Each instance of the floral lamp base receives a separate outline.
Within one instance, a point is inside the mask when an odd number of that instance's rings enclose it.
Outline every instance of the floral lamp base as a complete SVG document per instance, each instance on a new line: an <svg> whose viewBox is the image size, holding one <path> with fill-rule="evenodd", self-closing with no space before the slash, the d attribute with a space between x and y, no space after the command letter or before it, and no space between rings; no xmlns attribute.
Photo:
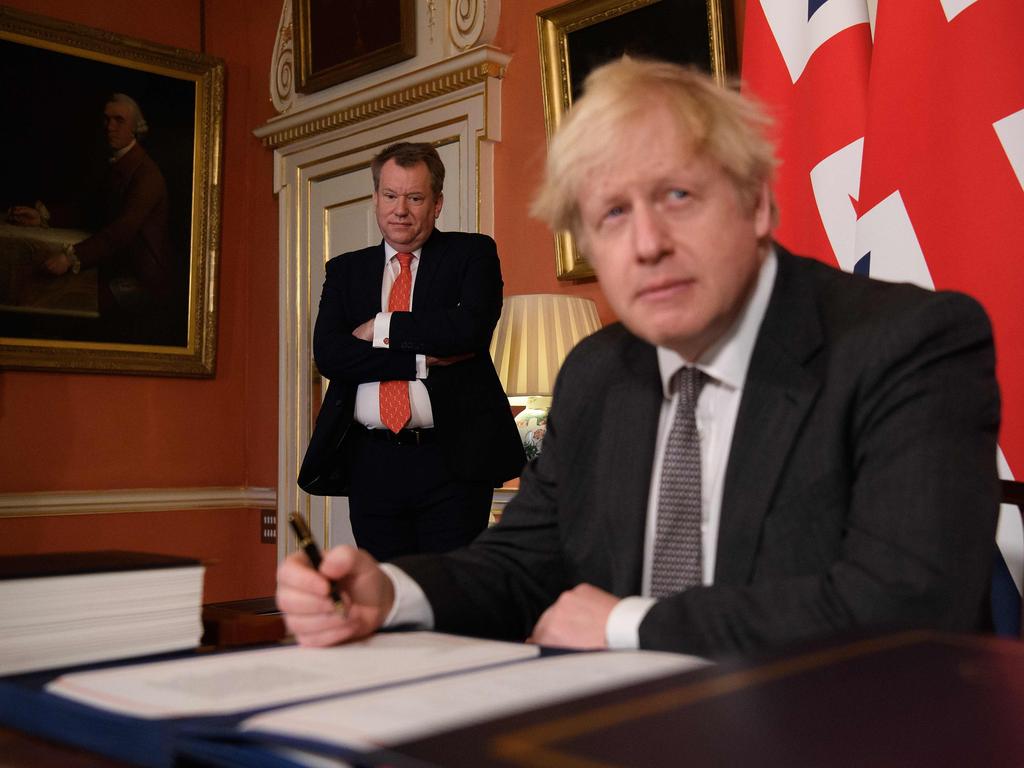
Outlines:
<svg viewBox="0 0 1024 768"><path fill-rule="evenodd" d="M542 447L542 442L545 435L548 411L548 407L538 407L534 402L526 406L515 418L523 444L527 460L532 460L538 456Z"/></svg>

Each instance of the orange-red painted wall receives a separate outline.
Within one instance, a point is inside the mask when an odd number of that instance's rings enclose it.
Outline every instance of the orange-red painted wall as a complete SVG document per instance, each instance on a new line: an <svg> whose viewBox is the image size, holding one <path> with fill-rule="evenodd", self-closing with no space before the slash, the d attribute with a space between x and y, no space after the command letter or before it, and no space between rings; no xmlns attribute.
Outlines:
<svg viewBox="0 0 1024 768"><path fill-rule="evenodd" d="M281 5L280 1L206 0L204 42L200 0L162 0L141 4L124 0L7 0L18 9L191 51L203 50L225 60L227 73L224 121L223 180L217 369L214 379L188 379L0 371L0 493L40 491L221 486L273 487L276 483L277 403L277 205L272 193L272 156L250 132L273 114L268 95L268 72ZM207 560L206 600L224 600L272 593L276 547L259 543L258 510L211 510L201 511L0 519L0 553L117 547L188 554Z"/></svg>
<svg viewBox="0 0 1024 768"><path fill-rule="evenodd" d="M595 282L561 282L556 279L553 237L545 226L529 217L529 202L542 174L546 146L536 13L559 4L557 0L517 0L502 4L501 18L494 46L513 56L502 84L502 140L495 148L495 235L501 256L506 295L541 292L564 293L595 299L602 322L607 323L615 319ZM734 0L737 32L741 39L745 0Z"/></svg>
<svg viewBox="0 0 1024 768"><path fill-rule="evenodd" d="M115 514L111 515L81 515L6 519L0 528L0 554L116 549L149 551L199 558L206 567L204 602L214 602L273 595L276 547L258 543L259 510L221 510L217 509Z"/></svg>
<svg viewBox="0 0 1024 768"><path fill-rule="evenodd" d="M540 222L529 217L529 206L532 195L542 175L546 146L543 104L540 91L540 63L535 13L557 4L550 0L517 0L503 5L501 19L494 45L513 56L502 83L502 141L495 147L495 236L501 256L506 295L530 293L564 293L594 299L597 303L602 321L606 323L614 319L595 282L560 283L556 278L554 242L550 231Z"/></svg>
<svg viewBox="0 0 1024 768"><path fill-rule="evenodd" d="M222 486L274 487L276 483L277 419L277 204L272 194L272 155L250 132L272 115L268 83L271 55L282 5L281 0L162 0L139 4L134 0L4 0L11 7L132 37L219 56L227 63L217 369L212 380L0 371L0 493L41 491ZM495 151L495 234L502 258L507 293L563 292L595 299L605 323L614 319L595 282L567 283L556 280L553 239L544 226L528 217L529 200L541 174L546 143L535 14L557 0L517 0L504 3L495 45L513 56L502 85L502 139ZM275 546L258 543L259 510L241 509L0 519L0 554L72 549L131 548L192 555L207 561L206 601L265 596L273 591Z"/></svg>

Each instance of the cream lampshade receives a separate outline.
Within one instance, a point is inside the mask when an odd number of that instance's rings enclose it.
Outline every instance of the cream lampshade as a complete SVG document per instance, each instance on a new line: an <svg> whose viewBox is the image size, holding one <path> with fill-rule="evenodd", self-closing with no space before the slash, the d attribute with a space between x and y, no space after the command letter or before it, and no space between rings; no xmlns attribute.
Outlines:
<svg viewBox="0 0 1024 768"><path fill-rule="evenodd" d="M533 459L540 451L555 378L566 355L581 340L601 327L594 301L578 297L555 294L530 294L506 297L500 319L493 335L490 352L500 379L512 404L527 406L516 418L528 457Z"/></svg>

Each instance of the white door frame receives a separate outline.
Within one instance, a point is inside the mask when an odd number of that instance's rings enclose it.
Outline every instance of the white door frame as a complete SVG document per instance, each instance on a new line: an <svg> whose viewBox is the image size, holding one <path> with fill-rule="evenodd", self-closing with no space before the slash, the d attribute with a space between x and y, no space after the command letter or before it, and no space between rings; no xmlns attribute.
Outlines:
<svg viewBox="0 0 1024 768"><path fill-rule="evenodd" d="M273 120L255 132L275 150L275 189L279 202L279 410L277 499L279 560L297 547L286 522L288 512L301 511L308 515L313 533L326 548L350 538L345 500L308 496L294 483L311 433L314 398L321 392L321 382L312 362L311 340L326 259L337 254L325 252L336 240L329 232L330 209L347 201L330 199L331 180L367 168L373 155L389 143L400 140L428 141L438 145L446 164L445 207L441 227L493 234L493 144L500 140L500 81L509 56L486 45L389 82L392 91L375 96L370 103L339 106L335 121L318 113L304 123L291 116ZM320 133L317 126L325 123L340 126Z"/></svg>

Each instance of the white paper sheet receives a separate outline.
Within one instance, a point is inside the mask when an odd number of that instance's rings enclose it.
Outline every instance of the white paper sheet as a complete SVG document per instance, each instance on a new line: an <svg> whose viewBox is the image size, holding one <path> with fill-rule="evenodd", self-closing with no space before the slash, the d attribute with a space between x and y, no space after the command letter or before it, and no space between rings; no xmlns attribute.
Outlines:
<svg viewBox="0 0 1024 768"><path fill-rule="evenodd" d="M543 658L520 664L495 667L397 687L288 707L253 716L242 723L243 730L298 736L366 751L596 692L707 665L707 660L678 654L637 651L618 651L569 654Z"/></svg>
<svg viewBox="0 0 1024 768"><path fill-rule="evenodd" d="M308 700L320 696L345 693L534 657L540 652L536 646L468 638L429 632L381 633L365 641L328 648L277 647L252 651L220 654L62 675L47 686L48 691L104 709L138 717L148 718L229 713Z"/></svg>

